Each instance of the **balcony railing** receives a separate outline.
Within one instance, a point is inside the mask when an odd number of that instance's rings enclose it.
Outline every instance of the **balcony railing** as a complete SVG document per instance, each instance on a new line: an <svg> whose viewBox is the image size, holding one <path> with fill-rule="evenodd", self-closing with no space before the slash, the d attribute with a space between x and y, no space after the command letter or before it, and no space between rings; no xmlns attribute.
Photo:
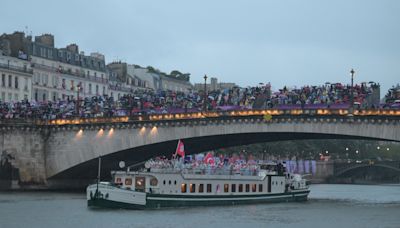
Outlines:
<svg viewBox="0 0 400 228"><path fill-rule="evenodd" d="M103 78L99 78L94 76L90 76L86 75L83 71L77 72L72 71L48 66L40 64L34 63L32 66L39 69L44 69L52 72L69 75L77 77L82 78L88 79L90 81L104 83L108 83L108 80Z"/></svg>
<svg viewBox="0 0 400 228"><path fill-rule="evenodd" d="M27 73L32 74L34 70L26 68L22 67L15 66L7 64L0 63L0 68L12 70L24 73Z"/></svg>

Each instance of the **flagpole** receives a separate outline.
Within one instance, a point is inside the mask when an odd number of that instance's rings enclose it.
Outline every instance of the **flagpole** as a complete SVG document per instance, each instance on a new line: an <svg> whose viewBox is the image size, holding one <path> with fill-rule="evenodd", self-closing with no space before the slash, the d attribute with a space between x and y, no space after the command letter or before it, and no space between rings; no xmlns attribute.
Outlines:
<svg viewBox="0 0 400 228"><path fill-rule="evenodd" d="M99 156L98 159L98 169L97 180L96 195L96 199L98 196L98 188L100 180L101 170L101 156Z"/></svg>

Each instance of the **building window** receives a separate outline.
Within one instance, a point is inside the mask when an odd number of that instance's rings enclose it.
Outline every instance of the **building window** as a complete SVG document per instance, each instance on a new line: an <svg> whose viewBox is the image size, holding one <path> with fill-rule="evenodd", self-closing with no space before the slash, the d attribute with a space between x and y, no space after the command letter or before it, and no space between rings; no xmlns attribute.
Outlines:
<svg viewBox="0 0 400 228"><path fill-rule="evenodd" d="M15 101L19 101L19 99L18 94L14 94L14 99Z"/></svg>
<svg viewBox="0 0 400 228"><path fill-rule="evenodd" d="M46 96L43 92L42 99L43 97L42 101L46 101Z"/></svg>
<svg viewBox="0 0 400 228"><path fill-rule="evenodd" d="M28 89L28 79L26 78L24 78L24 90L27 91Z"/></svg>
<svg viewBox="0 0 400 228"><path fill-rule="evenodd" d="M89 82L89 94L92 94L92 86Z"/></svg>
<svg viewBox="0 0 400 228"><path fill-rule="evenodd" d="M248 184L246 184L246 192L249 192L250 190L250 185Z"/></svg>
<svg viewBox="0 0 400 228"><path fill-rule="evenodd" d="M12 101L12 93L8 93L8 101Z"/></svg>
<svg viewBox="0 0 400 228"><path fill-rule="evenodd" d="M232 184L231 187L231 192L236 192L236 184Z"/></svg>
<svg viewBox="0 0 400 228"><path fill-rule="evenodd" d="M207 192L210 193L212 192L212 185L211 184L207 184Z"/></svg>
<svg viewBox="0 0 400 228"><path fill-rule="evenodd" d="M257 188L256 184L252 184L252 192L256 192Z"/></svg>
<svg viewBox="0 0 400 228"><path fill-rule="evenodd" d="M239 184L239 192L243 192L243 184Z"/></svg>
<svg viewBox="0 0 400 228"><path fill-rule="evenodd" d="M42 57L46 57L46 52L45 48L40 48L41 56Z"/></svg>
<svg viewBox="0 0 400 228"><path fill-rule="evenodd" d="M45 87L48 83L48 75L47 74L43 74L42 77L42 82Z"/></svg>
<svg viewBox="0 0 400 228"><path fill-rule="evenodd" d="M53 58L53 53L51 49L48 49L48 58Z"/></svg>
<svg viewBox="0 0 400 228"><path fill-rule="evenodd" d="M204 184L199 184L198 192L201 193L205 192L204 191Z"/></svg>
<svg viewBox="0 0 400 228"><path fill-rule="evenodd" d="M38 101L38 91L39 90L35 89L34 96L35 101Z"/></svg>
<svg viewBox="0 0 400 228"><path fill-rule="evenodd" d="M96 95L99 95L99 87L100 86L96 85Z"/></svg>
<svg viewBox="0 0 400 228"><path fill-rule="evenodd" d="M125 185L132 185L132 179L130 178L126 178L125 181Z"/></svg>
<svg viewBox="0 0 400 228"><path fill-rule="evenodd" d="M1 99L4 103L5 102L5 98L6 98L5 92L2 92L1 95Z"/></svg>
<svg viewBox="0 0 400 228"><path fill-rule="evenodd" d="M9 75L8 80L8 87L12 87L12 75Z"/></svg>
<svg viewBox="0 0 400 228"><path fill-rule="evenodd" d="M186 183L182 183L181 186L181 191L182 193L186 193L187 191L187 187Z"/></svg>
<svg viewBox="0 0 400 228"><path fill-rule="evenodd" d="M195 184L190 184L190 191L191 193L195 193Z"/></svg>
<svg viewBox="0 0 400 228"><path fill-rule="evenodd" d="M229 192L229 184L224 184L224 191L225 193Z"/></svg>
<svg viewBox="0 0 400 228"><path fill-rule="evenodd" d="M257 191L262 192L263 192L263 185L261 184L259 184L259 190Z"/></svg>
<svg viewBox="0 0 400 228"><path fill-rule="evenodd" d="M26 94L24 94L24 100L27 101L28 99L28 95Z"/></svg>
<svg viewBox="0 0 400 228"><path fill-rule="evenodd" d="M2 74L2 82L1 83L3 84L1 84L4 88L6 85L6 75L4 74Z"/></svg>
<svg viewBox="0 0 400 228"><path fill-rule="evenodd" d="M103 86L103 95L107 94L106 93L105 90L105 86Z"/></svg>
<svg viewBox="0 0 400 228"><path fill-rule="evenodd" d="M16 75L15 80L15 85L14 85L17 90L18 88L18 77Z"/></svg>

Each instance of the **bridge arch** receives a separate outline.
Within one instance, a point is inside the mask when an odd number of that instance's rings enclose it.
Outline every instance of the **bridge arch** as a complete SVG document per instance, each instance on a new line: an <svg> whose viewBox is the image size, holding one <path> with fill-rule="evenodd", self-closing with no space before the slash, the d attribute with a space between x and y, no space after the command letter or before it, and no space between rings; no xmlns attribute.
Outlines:
<svg viewBox="0 0 400 228"><path fill-rule="evenodd" d="M396 167L391 165L385 164L357 164L359 165L350 166L340 170L337 172L335 174L336 177L341 177L350 172L355 170L370 167L378 167L395 171L399 173L400 173L400 167Z"/></svg>
<svg viewBox="0 0 400 228"><path fill-rule="evenodd" d="M102 156L105 160L104 170L113 169L112 164L107 168L108 161L126 160L131 157L132 162L138 162L156 155L169 155L175 150L177 139L184 139L185 145L189 153L196 153L214 148L248 144L252 143L285 140L310 139L366 139L400 141L400 134L398 122L380 123L373 121L351 121L322 118L304 119L280 118L273 121L265 121L261 118L249 118L233 119L229 120L218 118L199 120L184 120L164 122L150 122L139 125L127 123L113 126L108 125L88 126L81 131L75 126L65 130L50 129L50 133L46 150L46 163L47 177L55 179L72 177L83 172L96 172L96 158Z"/></svg>

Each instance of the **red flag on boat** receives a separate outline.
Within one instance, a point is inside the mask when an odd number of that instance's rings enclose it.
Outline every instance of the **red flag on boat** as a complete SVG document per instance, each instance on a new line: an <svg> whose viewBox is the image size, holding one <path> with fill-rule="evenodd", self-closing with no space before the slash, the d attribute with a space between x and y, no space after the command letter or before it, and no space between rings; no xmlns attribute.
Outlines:
<svg viewBox="0 0 400 228"><path fill-rule="evenodd" d="M210 152L208 153L207 154L204 158L203 161L207 164L215 163L214 162L213 156Z"/></svg>
<svg viewBox="0 0 400 228"><path fill-rule="evenodd" d="M185 155L184 145L182 141L180 140L179 139L175 154L176 155L174 156L179 155L182 157L186 156Z"/></svg>

